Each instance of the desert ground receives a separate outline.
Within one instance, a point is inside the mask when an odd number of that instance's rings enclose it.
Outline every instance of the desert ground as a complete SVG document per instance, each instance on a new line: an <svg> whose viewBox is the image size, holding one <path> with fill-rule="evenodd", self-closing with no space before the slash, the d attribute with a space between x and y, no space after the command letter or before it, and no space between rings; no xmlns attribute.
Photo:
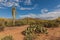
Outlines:
<svg viewBox="0 0 60 40"><path fill-rule="evenodd" d="M24 36L23 34L22 36L22 32L29 26L27 25L23 25L25 26L15 27L6 27L4 31L0 32L0 38L4 37L5 36L12 35L14 39L15 40L23 40Z"/></svg>
<svg viewBox="0 0 60 40"><path fill-rule="evenodd" d="M4 36L11 35L13 36L14 40L23 40L25 36L22 34L22 30L23 31L30 25L24 25L24 26L12 27L6 27L5 30L0 32L0 38L3 38ZM40 34L37 39L38 40L60 40L60 27L56 27L58 28L48 28L48 34Z"/></svg>

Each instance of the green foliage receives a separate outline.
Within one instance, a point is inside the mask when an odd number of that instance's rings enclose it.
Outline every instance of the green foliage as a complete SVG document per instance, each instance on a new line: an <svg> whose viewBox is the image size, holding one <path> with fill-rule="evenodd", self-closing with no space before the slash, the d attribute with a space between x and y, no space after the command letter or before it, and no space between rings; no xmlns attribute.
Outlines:
<svg viewBox="0 0 60 40"><path fill-rule="evenodd" d="M12 36L5 36L5 37L0 40L13 40Z"/></svg>
<svg viewBox="0 0 60 40"><path fill-rule="evenodd" d="M29 34L28 36L27 34L25 38L24 36L24 40L34 40L38 37L37 36L36 34Z"/></svg>
<svg viewBox="0 0 60 40"><path fill-rule="evenodd" d="M58 23L55 21L47 21L49 22L44 22L44 27L50 28L53 27L59 27L59 23Z"/></svg>
<svg viewBox="0 0 60 40"><path fill-rule="evenodd" d="M47 28L54 27L58 27L60 24L60 18L55 20L43 20L31 18L26 18L22 19L16 19L15 22L15 26L18 26L30 24L40 24L44 26L45 27L49 27ZM3 26L4 23L4 26L9 26L7 27L12 26L13 26L13 20L11 19L0 18L0 26Z"/></svg>
<svg viewBox="0 0 60 40"><path fill-rule="evenodd" d="M47 29L40 25L37 25L35 31L37 33L46 33L47 31Z"/></svg>
<svg viewBox="0 0 60 40"><path fill-rule="evenodd" d="M38 37L36 36L41 33L47 33L47 29L42 26L43 25L39 25L33 24L35 25L30 25L23 33L26 37L25 36L25 40L33 40Z"/></svg>

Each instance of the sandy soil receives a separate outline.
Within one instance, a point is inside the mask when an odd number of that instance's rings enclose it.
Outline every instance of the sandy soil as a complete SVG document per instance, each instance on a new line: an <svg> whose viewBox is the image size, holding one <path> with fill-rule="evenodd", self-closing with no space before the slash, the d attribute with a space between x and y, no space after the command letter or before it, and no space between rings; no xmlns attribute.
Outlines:
<svg viewBox="0 0 60 40"><path fill-rule="evenodd" d="M9 27L5 28L5 30L1 32L0 33L0 38L1 38L8 35L12 35L14 39L15 40L23 40L24 36L24 34L23 36L21 32L25 30L29 25L23 25L25 26L17 27ZM58 28L52 28L54 29L50 28L48 30L48 34L47 35L45 34L40 34L37 39L38 40L60 40L60 27L56 27Z"/></svg>
<svg viewBox="0 0 60 40"><path fill-rule="evenodd" d="M5 28L5 30L1 32L0 33L0 38L1 38L8 35L12 35L14 39L15 40L23 40L24 36L23 34L22 36L22 31L23 31L29 26L27 25L23 25L25 26L17 27L9 27Z"/></svg>

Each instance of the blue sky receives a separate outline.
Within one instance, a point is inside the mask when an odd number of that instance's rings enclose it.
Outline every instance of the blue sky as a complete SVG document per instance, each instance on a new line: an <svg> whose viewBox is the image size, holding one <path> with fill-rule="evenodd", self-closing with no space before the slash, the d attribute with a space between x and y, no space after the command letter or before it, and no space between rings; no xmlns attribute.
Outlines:
<svg viewBox="0 0 60 40"><path fill-rule="evenodd" d="M48 19L55 19L59 17L60 17L60 0L0 0L0 17L7 18L12 18L12 14L11 11L13 4L16 8L16 12L17 10L16 17L17 18L23 18L28 17L35 18Z"/></svg>

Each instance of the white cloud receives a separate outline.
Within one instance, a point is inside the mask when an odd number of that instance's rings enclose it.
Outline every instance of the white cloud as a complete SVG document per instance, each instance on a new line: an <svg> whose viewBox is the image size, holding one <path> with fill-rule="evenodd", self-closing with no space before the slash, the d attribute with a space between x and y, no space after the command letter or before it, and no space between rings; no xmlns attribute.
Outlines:
<svg viewBox="0 0 60 40"><path fill-rule="evenodd" d="M31 13L30 14L24 15L19 15L20 18L24 18L28 17L32 18L36 18L36 15Z"/></svg>
<svg viewBox="0 0 60 40"><path fill-rule="evenodd" d="M15 0L13 1L19 2L19 0Z"/></svg>
<svg viewBox="0 0 60 40"><path fill-rule="evenodd" d="M20 10L32 10L34 8L27 8L21 7Z"/></svg>
<svg viewBox="0 0 60 40"><path fill-rule="evenodd" d="M14 3L15 6L20 7L19 3Z"/></svg>
<svg viewBox="0 0 60 40"><path fill-rule="evenodd" d="M13 6L14 3L12 2L7 2L3 3L0 3L3 5L7 7L9 7Z"/></svg>
<svg viewBox="0 0 60 40"><path fill-rule="evenodd" d="M19 1L19 0L10 0L8 1L8 0L0 0L0 4L6 7L12 7L13 5L19 7L20 5L19 5L19 2L17 2L17 1ZM15 1L16 1L16 2Z"/></svg>
<svg viewBox="0 0 60 40"><path fill-rule="evenodd" d="M57 6L56 8L60 8L60 4L58 5Z"/></svg>
<svg viewBox="0 0 60 40"><path fill-rule="evenodd" d="M0 8L2 8L1 6Z"/></svg>
<svg viewBox="0 0 60 40"><path fill-rule="evenodd" d="M23 0L15 0L13 1L19 2L23 2Z"/></svg>
<svg viewBox="0 0 60 40"><path fill-rule="evenodd" d="M5 3L0 3L3 5L7 7L12 7L13 5L19 7L20 6L19 3L11 2L3 2Z"/></svg>
<svg viewBox="0 0 60 40"><path fill-rule="evenodd" d="M3 1L1 0L0 0L1 3Z"/></svg>
<svg viewBox="0 0 60 40"><path fill-rule="evenodd" d="M45 8L41 10L41 13L47 13L48 11L49 10Z"/></svg>
<svg viewBox="0 0 60 40"><path fill-rule="evenodd" d="M0 4L2 2L7 2L7 0L0 0Z"/></svg>
<svg viewBox="0 0 60 40"><path fill-rule="evenodd" d="M60 17L60 12L54 11L53 12L49 12L46 14L41 14L40 17L42 19L55 19L59 17Z"/></svg>
<svg viewBox="0 0 60 40"><path fill-rule="evenodd" d="M43 19L52 20L57 18L60 17L60 10L54 10L54 11L46 13L38 14L33 14L33 13L25 15L21 15L18 17L22 18L29 17L34 18L38 18Z"/></svg>
<svg viewBox="0 0 60 40"><path fill-rule="evenodd" d="M31 3L32 5L31 0L27 0L23 3L26 5L31 5Z"/></svg>
<svg viewBox="0 0 60 40"><path fill-rule="evenodd" d="M6 0L0 0L0 4L4 6L5 7L12 7L13 5L20 8L20 10L30 10L34 9L37 5L36 4L32 7L28 8L30 7L26 7L26 8L21 6L19 3L24 1L22 0L8 0L10 1ZM31 4L31 0L25 0L24 3L24 4L29 5Z"/></svg>
<svg viewBox="0 0 60 40"><path fill-rule="evenodd" d="M22 2L22 0L9 0L11 2ZM0 0L0 2L7 2L8 0Z"/></svg>
<svg viewBox="0 0 60 40"><path fill-rule="evenodd" d="M0 0L0 2L3 2L3 0Z"/></svg>
<svg viewBox="0 0 60 40"><path fill-rule="evenodd" d="M21 7L20 10L31 10L36 8L37 4L36 3L33 7L29 8Z"/></svg>
<svg viewBox="0 0 60 40"><path fill-rule="evenodd" d="M0 4L5 5L3 6L11 7L12 5L19 6L19 4L17 3L22 2L24 1L22 0L8 0L10 1L6 0L0 0ZM26 2L23 4L29 5L31 2L31 0L27 0L23 2ZM14 5L14 3L15 3L15 4Z"/></svg>

